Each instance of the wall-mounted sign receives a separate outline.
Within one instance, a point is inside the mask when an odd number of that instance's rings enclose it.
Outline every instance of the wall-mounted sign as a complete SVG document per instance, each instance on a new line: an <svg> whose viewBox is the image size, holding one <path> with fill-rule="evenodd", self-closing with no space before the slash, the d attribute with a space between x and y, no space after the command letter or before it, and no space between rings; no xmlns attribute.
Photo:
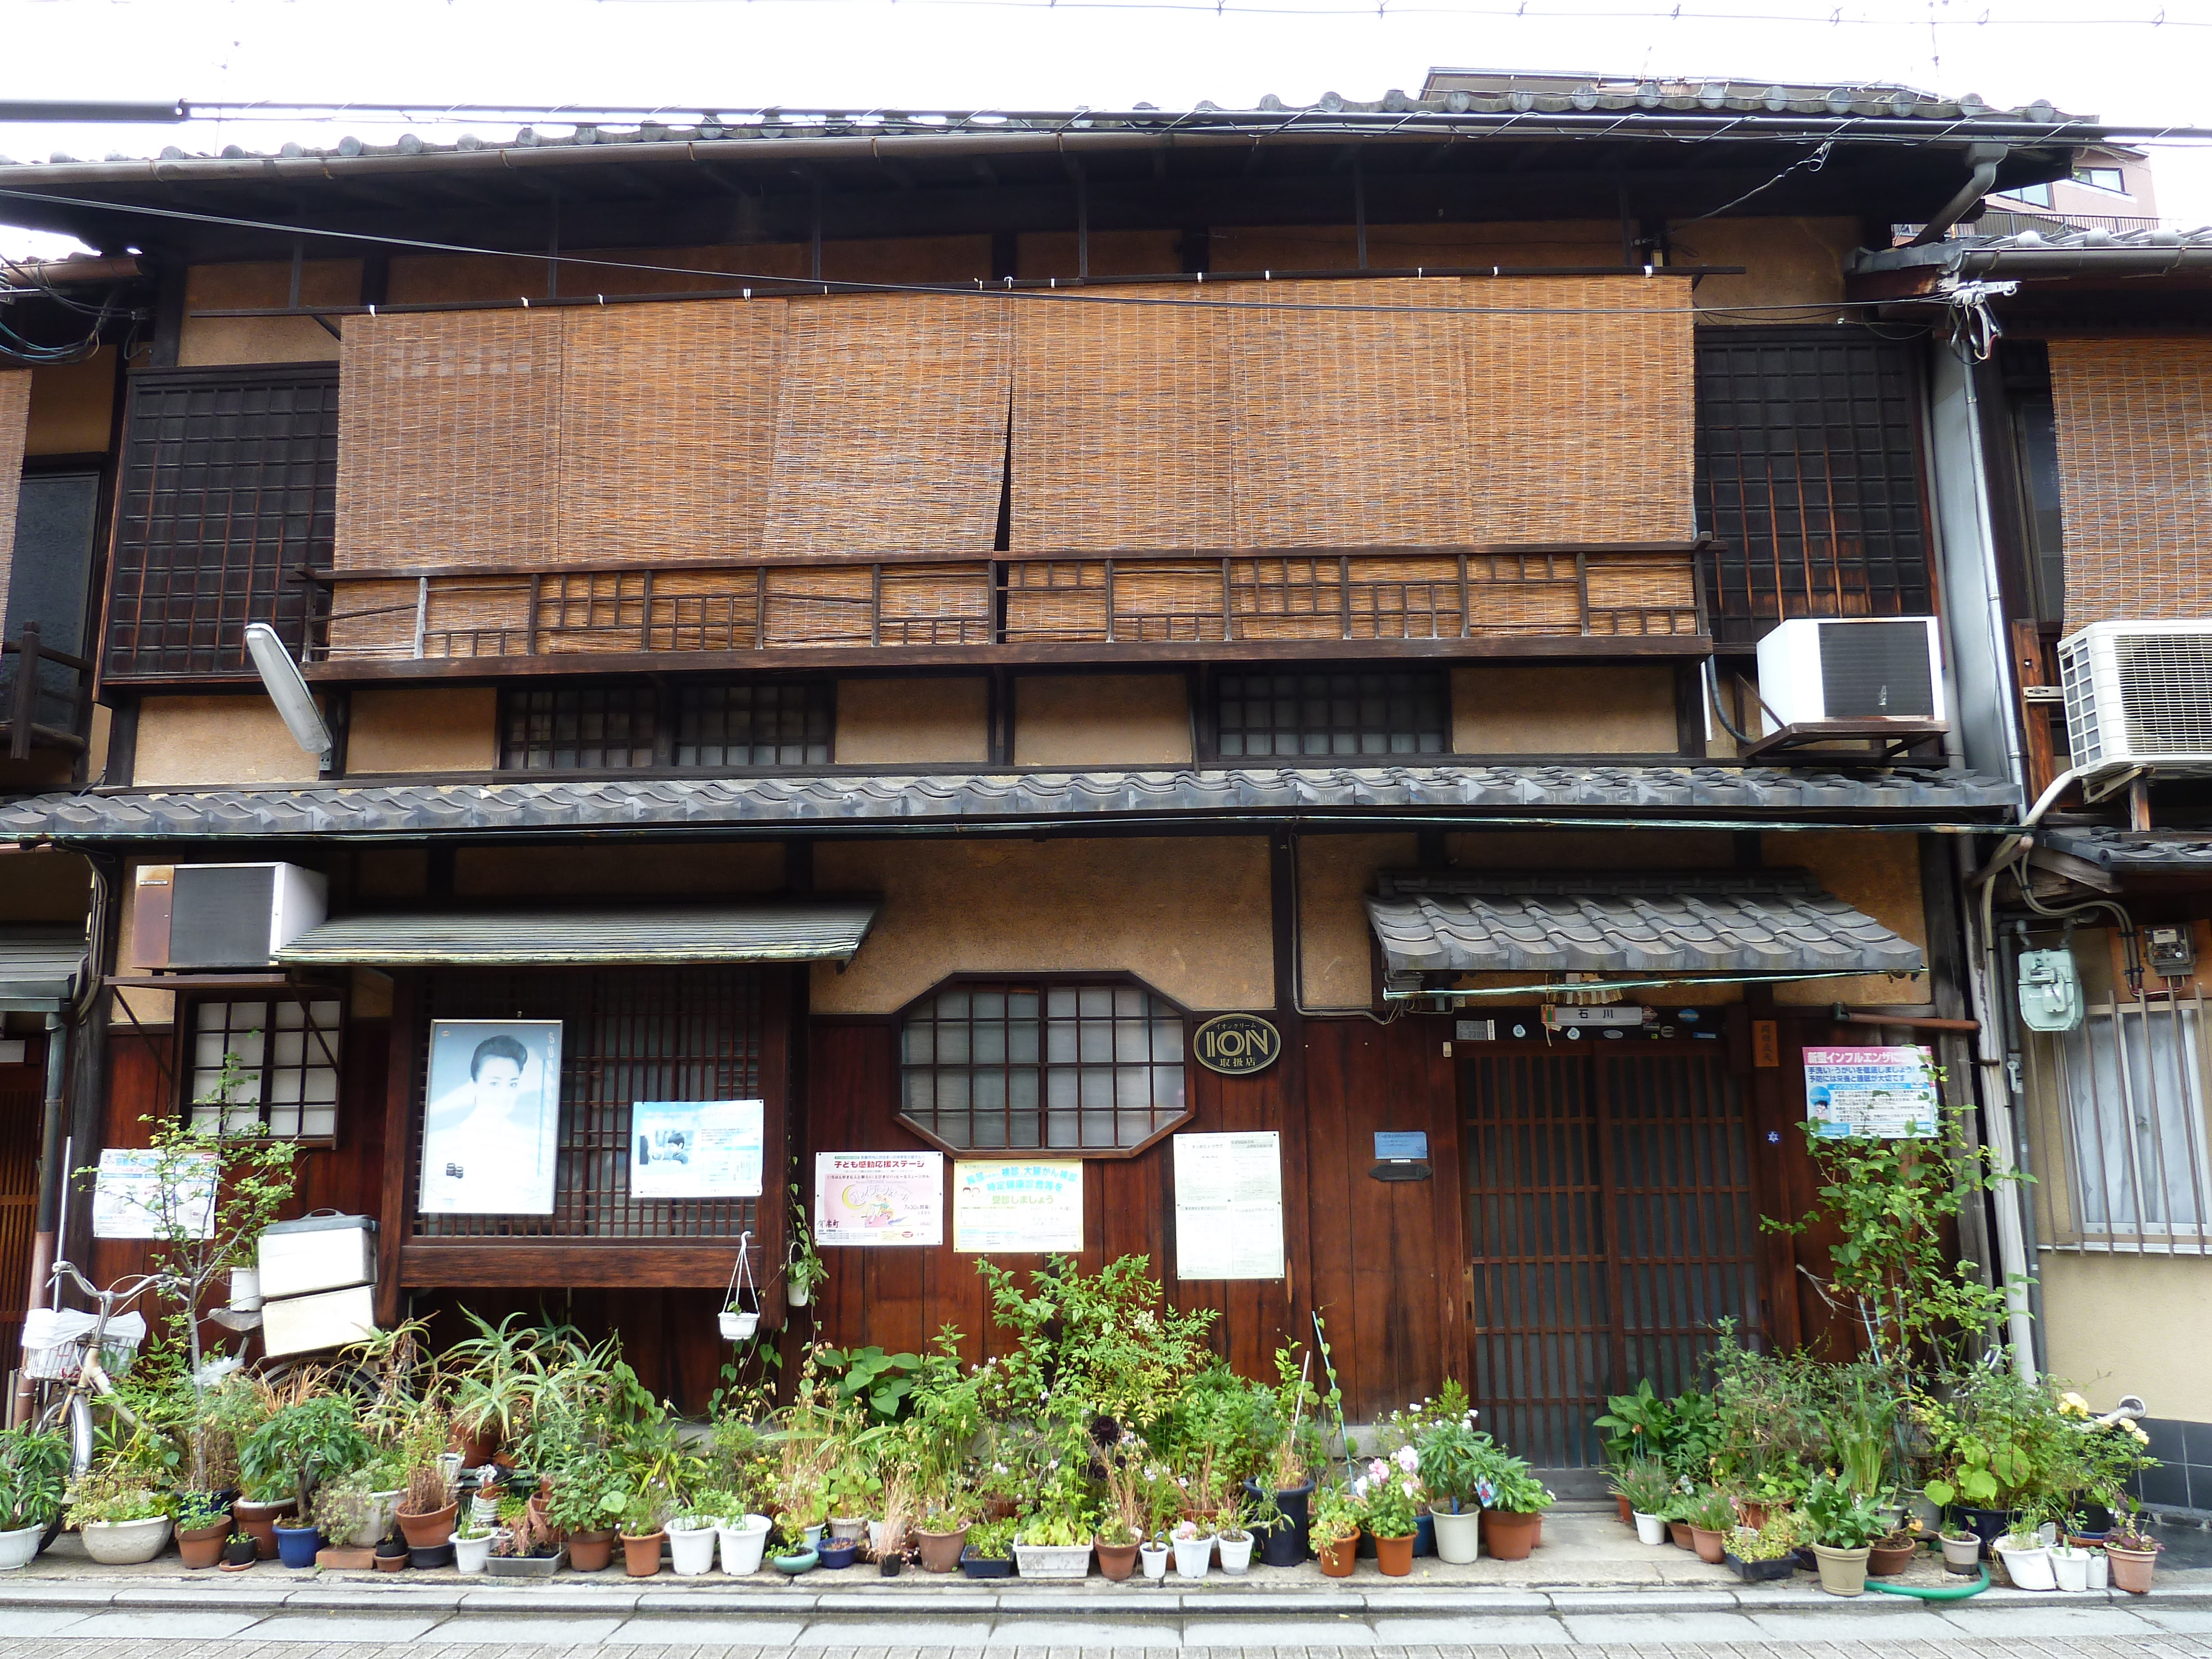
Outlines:
<svg viewBox="0 0 2212 1659"><path fill-rule="evenodd" d="M1260 1016L1246 1013L1224 1013L1206 1020L1193 1036L1193 1054L1201 1066L1223 1075L1241 1076L1261 1072L1274 1062L1281 1052L1281 1035L1272 1023Z"/></svg>
<svg viewBox="0 0 2212 1659"><path fill-rule="evenodd" d="M177 1237L203 1239L211 1237L216 1193L216 1162L214 1153L185 1153L172 1158L166 1183L161 1177L161 1154L151 1150L108 1148L101 1152L94 1195L93 1231L95 1238L153 1239Z"/></svg>
<svg viewBox="0 0 2212 1659"><path fill-rule="evenodd" d="M1808 1117L1821 1139L1932 1137L1937 1132L1938 1096L1931 1054L1924 1047L1804 1048Z"/></svg>
<svg viewBox="0 0 2212 1659"><path fill-rule="evenodd" d="M553 1210L561 1087L562 1024L557 1021L432 1021L418 1207L422 1213L550 1214Z"/></svg>
<svg viewBox="0 0 2212 1659"><path fill-rule="evenodd" d="M1182 1279L1279 1279L1285 1276L1279 1138L1276 1131L1176 1134L1172 1138L1176 1210L1176 1259L1177 1277Z"/></svg>
<svg viewBox="0 0 2212 1659"><path fill-rule="evenodd" d="M944 1153L933 1152L913 1153L821 1152L817 1155L814 1237L821 1246L938 1246L944 1239Z"/></svg>
<svg viewBox="0 0 2212 1659"><path fill-rule="evenodd" d="M954 1249L957 1253L1025 1254L1080 1251L1084 1246L1084 1165L1080 1160L1023 1161L957 1161L954 1166Z"/></svg>
<svg viewBox="0 0 2212 1659"><path fill-rule="evenodd" d="M665 1199L757 1197L762 1194L765 1103L758 1100L715 1102L633 1102L629 1192L634 1198Z"/></svg>

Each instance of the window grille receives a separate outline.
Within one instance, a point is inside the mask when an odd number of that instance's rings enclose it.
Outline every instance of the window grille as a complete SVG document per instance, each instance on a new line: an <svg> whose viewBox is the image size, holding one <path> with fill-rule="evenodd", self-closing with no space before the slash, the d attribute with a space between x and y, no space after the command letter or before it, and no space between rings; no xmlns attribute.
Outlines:
<svg viewBox="0 0 2212 1659"><path fill-rule="evenodd" d="M243 635L249 622L270 623L296 656L310 654L321 645L325 607L297 568L329 570L334 543L338 381L334 366L141 373L132 378L123 443L122 477L102 673L109 680L250 675Z"/></svg>
<svg viewBox="0 0 2212 1659"><path fill-rule="evenodd" d="M1450 750L1449 680L1440 671L1224 673L1216 678L1216 752L1222 758L1349 757L1447 753Z"/></svg>
<svg viewBox="0 0 2212 1659"><path fill-rule="evenodd" d="M502 770L619 770L661 765L703 769L828 764L832 758L834 716L831 687L827 681L702 681L682 684L666 696L648 684L511 689L501 695L500 766Z"/></svg>
<svg viewBox="0 0 2212 1659"><path fill-rule="evenodd" d="M342 1006L336 1000L200 1000L191 1006L186 1074L189 1121L196 1127L222 1127L231 1133L263 1126L274 1136L307 1139L330 1139L337 1135ZM225 1110L222 1091L227 1057L234 1057L240 1074Z"/></svg>
<svg viewBox="0 0 2212 1659"><path fill-rule="evenodd" d="M1064 1151L1111 1155L1132 1152L1186 1119L1183 1022L1180 1009L1138 984L1032 981L947 983L908 1012L902 1034L902 1120L933 1140L956 1152Z"/></svg>
<svg viewBox="0 0 2212 1659"><path fill-rule="evenodd" d="M679 690L674 747L675 763L680 767L731 767L826 764L830 759L833 715L828 684L823 682L688 683Z"/></svg>
<svg viewBox="0 0 2212 1659"><path fill-rule="evenodd" d="M1933 604L1919 431L1916 343L1885 340L1852 329L1805 331L1725 327L1700 330L1697 350L1696 495L1699 529L1720 543L1705 573L1714 637L1723 647L1748 646L1784 617L1929 614Z"/></svg>
<svg viewBox="0 0 2212 1659"><path fill-rule="evenodd" d="M2131 1254L2212 1254L2212 1148L2208 1148L2204 1007L2201 996L2152 995L2129 1001L2090 1004L2080 1029L2065 1034L2028 1034L2024 1080L2034 1113L2030 1143L2039 1243L2048 1248Z"/></svg>
<svg viewBox="0 0 2212 1659"><path fill-rule="evenodd" d="M653 764L657 698L651 685L512 689L502 694L501 769L508 770L610 770L648 767Z"/></svg>

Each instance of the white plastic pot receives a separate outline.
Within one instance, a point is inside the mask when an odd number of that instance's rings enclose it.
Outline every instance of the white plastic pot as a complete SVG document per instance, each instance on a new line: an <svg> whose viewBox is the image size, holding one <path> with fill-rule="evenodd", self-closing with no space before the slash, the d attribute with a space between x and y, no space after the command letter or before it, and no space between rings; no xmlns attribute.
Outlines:
<svg viewBox="0 0 2212 1659"><path fill-rule="evenodd" d="M2110 1589L2110 1560L2103 1550L2096 1549L2087 1552L2089 1557L2087 1571L2087 1588L2092 1591L2105 1591Z"/></svg>
<svg viewBox="0 0 2212 1659"><path fill-rule="evenodd" d="M15 1530L0 1532L0 1571L15 1571L25 1567L36 1557L43 1545L46 1526L42 1523Z"/></svg>
<svg viewBox="0 0 2212 1659"><path fill-rule="evenodd" d="M1146 1544L1140 1547L1139 1558L1143 1574L1147 1580L1157 1582L1164 1581L1173 1553L1164 1546Z"/></svg>
<svg viewBox="0 0 2212 1659"><path fill-rule="evenodd" d="M1435 1534L1437 1558L1449 1565L1470 1565L1480 1559L1481 1509L1478 1508L1455 1512L1432 1506L1431 1511Z"/></svg>
<svg viewBox="0 0 2212 1659"><path fill-rule="evenodd" d="M264 1306L258 1268L236 1267L229 1270L229 1309L240 1312L258 1311Z"/></svg>
<svg viewBox="0 0 2212 1659"><path fill-rule="evenodd" d="M1243 1575L1249 1571L1255 1540L1248 1530L1242 1539L1233 1539L1224 1534L1217 1536L1216 1542L1221 1569L1227 1575Z"/></svg>
<svg viewBox="0 0 2212 1659"><path fill-rule="evenodd" d="M483 1574L486 1572L488 1562L495 1535L488 1532L474 1538L465 1538L456 1533L448 1540L453 1547L455 1571L464 1574Z"/></svg>
<svg viewBox="0 0 2212 1659"><path fill-rule="evenodd" d="M161 1553L168 1540L171 1522L166 1516L114 1523L88 1523L79 1528L87 1553L96 1562L105 1565L138 1565L150 1560Z"/></svg>
<svg viewBox="0 0 2212 1659"><path fill-rule="evenodd" d="M1999 1540L1994 1547L2016 1589L2032 1591L2055 1590L2057 1583L2049 1547L2039 1541L2028 1547L2016 1546L2008 1538Z"/></svg>
<svg viewBox="0 0 2212 1659"><path fill-rule="evenodd" d="M772 1524L768 1516L750 1513L717 1529L722 1570L727 1576L747 1577L759 1570Z"/></svg>
<svg viewBox="0 0 2212 1659"><path fill-rule="evenodd" d="M402 1493L401 1488L370 1493L370 1510L362 1522L348 1537L346 1542L354 1548L373 1548L391 1533Z"/></svg>
<svg viewBox="0 0 2212 1659"><path fill-rule="evenodd" d="M1633 1518L1639 1542L1648 1546L1663 1546L1670 1542L1666 1522L1660 1516L1633 1510Z"/></svg>
<svg viewBox="0 0 2212 1659"><path fill-rule="evenodd" d="M787 1281L786 1299L787 1305L795 1308L806 1307L811 1300L811 1285L794 1279Z"/></svg>
<svg viewBox="0 0 2212 1659"><path fill-rule="evenodd" d="M1180 1577L1194 1580L1205 1578L1212 1559L1214 1539L1210 1534L1194 1538L1177 1536L1172 1539L1172 1547L1176 1571Z"/></svg>
<svg viewBox="0 0 2212 1659"><path fill-rule="evenodd" d="M733 1342L750 1340L758 1330L760 1315L756 1311L725 1310L718 1316L720 1333L723 1340Z"/></svg>
<svg viewBox="0 0 2212 1659"><path fill-rule="evenodd" d="M2088 1551L2061 1546L2051 1552L2051 1562L2057 1589L2062 1592L2081 1592L2087 1590L2090 1555Z"/></svg>
<svg viewBox="0 0 2212 1659"><path fill-rule="evenodd" d="M680 1528L672 1521L665 1527L672 1571L678 1576L702 1576L714 1565L719 1528L710 1524Z"/></svg>

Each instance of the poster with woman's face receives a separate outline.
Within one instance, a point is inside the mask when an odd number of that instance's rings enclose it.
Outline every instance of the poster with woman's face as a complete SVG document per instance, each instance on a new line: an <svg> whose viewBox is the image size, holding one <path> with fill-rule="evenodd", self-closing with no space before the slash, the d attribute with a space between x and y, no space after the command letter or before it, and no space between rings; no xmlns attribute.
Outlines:
<svg viewBox="0 0 2212 1659"><path fill-rule="evenodd" d="M442 1020L432 1022L418 1209L421 1213L549 1214L553 1211L559 1122L562 1027L560 1022Z"/></svg>

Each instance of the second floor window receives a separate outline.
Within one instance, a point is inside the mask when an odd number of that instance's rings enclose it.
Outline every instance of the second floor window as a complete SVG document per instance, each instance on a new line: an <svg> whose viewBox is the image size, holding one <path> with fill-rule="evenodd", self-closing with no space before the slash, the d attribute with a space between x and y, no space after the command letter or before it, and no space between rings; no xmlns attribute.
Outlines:
<svg viewBox="0 0 2212 1659"><path fill-rule="evenodd" d="M834 714L830 688L825 682L719 681L687 683L663 690L647 684L513 688L501 696L500 766L502 770L617 770L660 767L708 769L828 764L831 759Z"/></svg>
<svg viewBox="0 0 2212 1659"><path fill-rule="evenodd" d="M203 1000L191 1005L185 1072L190 1121L197 1127L223 1123L234 1131L261 1124L274 1136L307 1139L332 1139L337 1133L342 1003L335 998L302 1001L288 999L237 1000Z"/></svg>
<svg viewBox="0 0 2212 1659"><path fill-rule="evenodd" d="M1446 674L1437 671L1223 673L1216 680L1216 748L1221 759L1341 759L1440 755L1451 750L1449 687Z"/></svg>

